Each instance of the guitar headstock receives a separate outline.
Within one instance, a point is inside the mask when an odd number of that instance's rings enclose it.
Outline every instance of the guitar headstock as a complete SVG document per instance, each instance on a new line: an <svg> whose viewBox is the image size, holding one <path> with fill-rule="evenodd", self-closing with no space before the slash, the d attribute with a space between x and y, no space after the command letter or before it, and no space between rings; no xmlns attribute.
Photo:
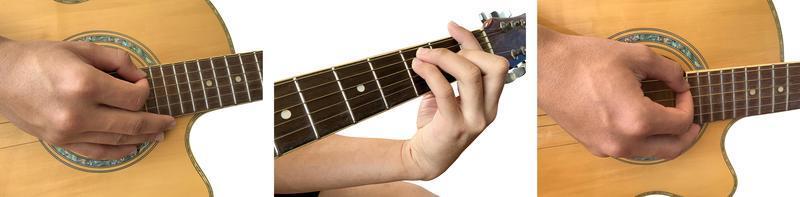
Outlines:
<svg viewBox="0 0 800 197"><path fill-rule="evenodd" d="M510 67L506 79L507 84L526 74L525 66L526 60L526 19L525 14L512 17L507 17L501 16L496 12L492 12L491 17L487 17L486 14L481 14L484 26L483 28L486 35L486 39L490 42L490 46L493 53L499 56L506 58L509 62Z"/></svg>

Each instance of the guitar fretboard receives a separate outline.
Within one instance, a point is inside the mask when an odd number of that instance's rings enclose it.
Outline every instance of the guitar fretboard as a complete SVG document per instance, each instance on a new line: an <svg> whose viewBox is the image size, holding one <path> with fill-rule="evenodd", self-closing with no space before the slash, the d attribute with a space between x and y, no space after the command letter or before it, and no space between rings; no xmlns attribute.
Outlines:
<svg viewBox="0 0 800 197"><path fill-rule="evenodd" d="M322 70L285 80L276 82L274 86L275 96L274 126L275 142L275 157L281 155L293 149L363 120L430 91L424 80L411 69L411 63L418 48L445 48L454 52L460 51L460 46L457 41L451 38L446 38L440 40L404 49L355 62ZM472 32L487 52L493 52L486 35L481 29ZM444 73L450 82L455 81L452 77Z"/></svg>
<svg viewBox="0 0 800 197"><path fill-rule="evenodd" d="M703 71L687 73L685 77L690 83L694 106L694 122L701 123L716 121L791 110L800 108L800 81L800 63L782 63L774 64ZM675 102L673 92L661 82L651 82L643 83L642 88L646 95L655 101L668 106L673 106Z"/></svg>
<svg viewBox="0 0 800 197"><path fill-rule="evenodd" d="M176 116L215 109L259 100L263 99L262 90L262 51L236 54L147 67L142 69L147 74L151 89L150 95L146 102L144 111L161 114Z"/></svg>

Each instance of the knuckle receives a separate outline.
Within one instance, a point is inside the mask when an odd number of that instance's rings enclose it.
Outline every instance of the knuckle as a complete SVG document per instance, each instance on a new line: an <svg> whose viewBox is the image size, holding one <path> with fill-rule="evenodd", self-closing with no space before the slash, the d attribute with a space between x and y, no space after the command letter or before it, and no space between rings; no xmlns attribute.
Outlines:
<svg viewBox="0 0 800 197"><path fill-rule="evenodd" d="M84 98L92 95L94 91L95 84L91 82L91 80L87 78L79 76L77 74L67 78L67 79L63 82L59 88L63 94L69 97L76 98Z"/></svg>
<svg viewBox="0 0 800 197"><path fill-rule="evenodd" d="M136 118L138 119L131 120L126 127L128 129L128 133L132 135L134 135L142 132L143 128L144 128L145 120L141 118Z"/></svg>
<svg viewBox="0 0 800 197"><path fill-rule="evenodd" d="M43 136L43 140L51 144L58 145L63 145L67 143L67 136L65 133L59 132L49 132Z"/></svg>
<svg viewBox="0 0 800 197"><path fill-rule="evenodd" d="M464 71L464 79L461 79L465 82L474 84L483 82L482 81L482 74L481 70L477 67L473 67L470 67Z"/></svg>
<svg viewBox="0 0 800 197"><path fill-rule="evenodd" d="M622 113L619 119L616 119L613 126L614 130L624 135L635 137L640 136L647 134L651 130L650 125L641 117L644 117L644 111L639 108L634 107L633 110L626 112Z"/></svg>
<svg viewBox="0 0 800 197"><path fill-rule="evenodd" d="M79 114L71 110L61 110L61 112L57 112L53 118L52 122L53 126L53 132L58 133L67 133L75 131L80 129Z"/></svg>
<svg viewBox="0 0 800 197"><path fill-rule="evenodd" d="M452 52L446 49L442 48L433 48L435 49L431 49L429 53L432 55L444 55L448 53L452 53Z"/></svg>
<svg viewBox="0 0 800 197"><path fill-rule="evenodd" d="M119 145L124 143L127 138L125 135L116 135L113 143L115 145Z"/></svg>

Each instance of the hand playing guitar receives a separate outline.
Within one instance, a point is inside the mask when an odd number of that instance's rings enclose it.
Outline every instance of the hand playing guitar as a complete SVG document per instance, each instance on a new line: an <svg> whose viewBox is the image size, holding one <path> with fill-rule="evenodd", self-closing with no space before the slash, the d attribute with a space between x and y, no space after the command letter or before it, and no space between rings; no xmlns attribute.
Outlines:
<svg viewBox="0 0 800 197"><path fill-rule="evenodd" d="M505 75L508 69L508 61L501 57L484 52L478 42L470 32L454 23L450 23L448 29L455 40L459 42L462 48L457 54L445 49L430 49L420 48L412 64L414 71L424 78L432 91L422 97L417 122L418 131L413 138L405 142L403 150L404 161L414 176L426 180L432 179L443 173L458 157L462 152L494 119L496 115L499 97L504 85ZM459 96L455 96L452 88L439 69L450 74L456 78L458 87Z"/></svg>
<svg viewBox="0 0 800 197"><path fill-rule="evenodd" d="M564 35L540 26L538 40L538 105L544 110L566 130L594 154L603 157L609 156L626 158L641 157L655 157L665 159L672 159L678 156L692 144L698 135L700 126L692 123L693 106L688 82L683 79L683 71L676 63L656 54L647 47L639 44L630 44L595 38ZM676 107L665 107L644 96L640 86L640 81L646 79L655 79L665 82L676 94Z"/></svg>
<svg viewBox="0 0 800 197"><path fill-rule="evenodd" d="M174 119L169 116L139 112L149 94L148 82L143 78L147 75L135 67L126 52L85 42L17 42L0 37L0 77L0 113L21 129L51 144L61 146L82 155L96 159L114 159L122 157L136 150L136 145L147 141L163 139L163 132L175 124ZM111 76L106 72L117 72L122 79Z"/></svg>
<svg viewBox="0 0 800 197"><path fill-rule="evenodd" d="M443 49L419 49L412 63L413 70L423 78L431 89L431 93L425 94L422 99L417 120L418 131L410 140L396 140L349 137L334 135L305 146L296 149L291 153L278 158L275 162L275 192L280 193L291 193L326 190L344 188L359 190L357 186L406 180L430 180L442 174L459 156L464 150L495 118L500 94L504 85L505 75L509 67L506 59L482 51L478 42L469 31L451 22L448 27L451 35L461 44L462 50L456 53ZM445 78L441 71L449 73L457 79L459 96L455 96L450 84Z"/></svg>

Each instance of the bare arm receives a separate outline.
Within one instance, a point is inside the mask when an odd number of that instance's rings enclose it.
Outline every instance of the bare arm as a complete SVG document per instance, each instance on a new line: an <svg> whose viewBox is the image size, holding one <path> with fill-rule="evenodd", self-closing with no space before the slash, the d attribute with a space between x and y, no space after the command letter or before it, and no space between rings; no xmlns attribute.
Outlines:
<svg viewBox="0 0 800 197"><path fill-rule="evenodd" d="M276 193L290 193L314 191L405 180L429 180L439 176L452 164L466 147L494 120L508 65L507 61L501 57L483 52L477 41L468 30L451 23L448 28L452 36L462 44L462 50L456 54L445 49L419 49L412 64L414 71L422 77L431 88L431 92L422 96L417 122L418 131L410 140L392 140L343 137L336 135L299 149L276 160ZM451 74L456 78L460 97L456 97L453 90L442 74L439 69Z"/></svg>

